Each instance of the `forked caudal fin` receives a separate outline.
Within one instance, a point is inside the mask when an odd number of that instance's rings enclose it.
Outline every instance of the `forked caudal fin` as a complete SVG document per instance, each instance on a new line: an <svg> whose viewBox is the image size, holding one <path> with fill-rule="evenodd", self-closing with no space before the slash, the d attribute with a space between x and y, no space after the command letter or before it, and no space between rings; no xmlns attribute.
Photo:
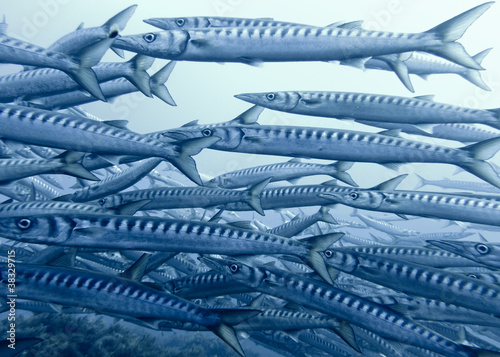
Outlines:
<svg viewBox="0 0 500 357"><path fill-rule="evenodd" d="M469 26L483 14L494 2L488 2L466 11L461 14L456 16L425 32L433 34L438 38L442 40L442 44L428 47L425 51L436 55L468 68L479 70L483 69L474 58L471 57L465 50L462 45L456 42L455 41L462 37L462 36Z"/></svg>
<svg viewBox="0 0 500 357"><path fill-rule="evenodd" d="M175 66L176 62L175 61L171 61L166 65L152 76L150 81L151 91L153 94L166 103L172 106L177 106L174 100L170 94L165 84Z"/></svg>
<svg viewBox="0 0 500 357"><path fill-rule="evenodd" d="M484 161L495 155L500 148L500 138L493 138L478 143L463 147L461 150L468 151L475 160L469 163L462 164L458 165L465 170L471 173L485 181L499 188L500 188L500 178L498 174L488 162Z"/></svg>
<svg viewBox="0 0 500 357"><path fill-rule="evenodd" d="M246 202L258 213L263 216L265 215L261 203L260 196L262 192L267 185L272 179L272 177L270 177L256 184L249 189L249 197Z"/></svg>
<svg viewBox="0 0 500 357"><path fill-rule="evenodd" d="M481 73L477 70L469 69L465 68L464 72L458 74L462 77L478 87L486 91L491 91L491 90L481 77ZM480 52L473 57L477 63L481 65L484 58L491 50L493 48L489 48Z"/></svg>
<svg viewBox="0 0 500 357"><path fill-rule="evenodd" d="M125 78L129 81L146 96L152 97L152 94L150 84L150 77L146 70L150 68L154 61L154 58L138 54L129 61L132 65L133 69L133 73L130 75L126 75Z"/></svg>
<svg viewBox="0 0 500 357"><path fill-rule="evenodd" d="M307 257L300 257L327 282L333 285L333 281L329 273L324 260L320 252L328 248L342 237L345 233L333 233L302 239L301 242L305 242L310 245L310 249Z"/></svg>
<svg viewBox="0 0 500 357"><path fill-rule="evenodd" d="M245 354L238 340L235 332L233 328L223 323L215 327L208 327L210 330L225 342L234 350L241 356L245 357Z"/></svg>

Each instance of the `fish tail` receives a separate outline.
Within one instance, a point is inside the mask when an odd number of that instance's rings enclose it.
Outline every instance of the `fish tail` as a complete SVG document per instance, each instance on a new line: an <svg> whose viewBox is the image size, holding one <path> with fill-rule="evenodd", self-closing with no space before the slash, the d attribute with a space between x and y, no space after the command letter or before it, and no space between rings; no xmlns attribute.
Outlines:
<svg viewBox="0 0 500 357"><path fill-rule="evenodd" d="M493 168L488 162L484 161L477 160L471 164L460 165L460 167L476 176L498 188L500 188L500 178L496 172Z"/></svg>
<svg viewBox="0 0 500 357"><path fill-rule="evenodd" d="M222 323L215 327L208 327L209 329L226 343L241 356L245 357L245 354L238 340L235 332L233 328L226 324Z"/></svg>
<svg viewBox="0 0 500 357"><path fill-rule="evenodd" d="M430 46L425 50L428 52L444 58L458 64L472 69L479 70L484 69L477 62L477 61L468 54L460 43L454 42L461 38L469 26L483 14L494 2L489 2L481 5L477 6L458 15L425 32L434 34L438 38L442 40L442 44L435 46Z"/></svg>
<svg viewBox="0 0 500 357"><path fill-rule="evenodd" d="M108 36L112 38L117 36L119 31L122 31L134 13L138 5L133 5L128 7L109 19L102 27L109 28L109 32Z"/></svg>
<svg viewBox="0 0 500 357"><path fill-rule="evenodd" d="M495 155L500 148L500 138L493 138L491 139L485 140L478 143L466 146L460 149L468 152L471 154L474 160L471 162L459 165L463 169L473 174L487 182L499 188L500 188L500 178L491 165L485 161Z"/></svg>
<svg viewBox="0 0 500 357"><path fill-rule="evenodd" d="M414 175L418 178L418 182L415 188L415 190L418 189L422 188L422 187L427 185L428 183L428 181L426 180L421 176L417 174Z"/></svg>
<svg viewBox="0 0 500 357"><path fill-rule="evenodd" d="M105 97L100 87L95 72L90 68L99 62L107 50L109 49L115 38L108 38L86 47L79 51L76 57L77 62L75 67L71 69L68 73L75 81L92 95L97 98L103 101L106 101Z"/></svg>
<svg viewBox="0 0 500 357"><path fill-rule="evenodd" d="M134 69L133 73L124 77L129 81L146 96L152 97L152 93L150 85L150 77L146 70L150 68L154 61L154 58L138 54L130 60Z"/></svg>
<svg viewBox="0 0 500 357"><path fill-rule="evenodd" d="M319 212L321 216L320 217L320 221L332 224L338 225L338 223L334 218L328 211L328 207L322 206Z"/></svg>
<svg viewBox="0 0 500 357"><path fill-rule="evenodd" d="M65 166L61 168L61 172L62 172L75 177L93 181L99 181L100 179L93 174L78 162L84 157L85 153L79 152L69 151L62 153L56 157L64 162Z"/></svg>
<svg viewBox="0 0 500 357"><path fill-rule="evenodd" d="M176 61L171 61L152 76L150 81L151 85L151 92L160 99L166 103L172 106L177 106L174 100L170 94L165 84L175 66Z"/></svg>
<svg viewBox="0 0 500 357"><path fill-rule="evenodd" d="M491 91L491 90L481 77L481 73L477 70L471 69L466 69L465 71L459 74L462 77L473 84L482 89L486 91ZM491 47L478 53L473 58L477 63L481 65L482 61L487 54L491 51Z"/></svg>
<svg viewBox="0 0 500 357"><path fill-rule="evenodd" d="M335 168L336 172L330 174L330 176L339 180L345 183L354 187L359 187L358 185L346 171L350 169L353 165L355 163L351 162L346 162L341 161L330 164L330 166Z"/></svg>
<svg viewBox="0 0 500 357"><path fill-rule="evenodd" d="M256 184L249 189L249 193L250 197L248 198L247 203L258 213L263 216L265 215L262 207L261 202L260 196L262 192L267 185L272 179L272 177L269 178L264 180Z"/></svg>
<svg viewBox="0 0 500 357"><path fill-rule="evenodd" d="M327 282L333 285L333 281L327 268L321 252L329 247L343 236L344 236L344 233L333 233L317 236L315 236L301 240L302 241L306 242L310 245L310 249L308 255L302 258L311 268Z"/></svg>

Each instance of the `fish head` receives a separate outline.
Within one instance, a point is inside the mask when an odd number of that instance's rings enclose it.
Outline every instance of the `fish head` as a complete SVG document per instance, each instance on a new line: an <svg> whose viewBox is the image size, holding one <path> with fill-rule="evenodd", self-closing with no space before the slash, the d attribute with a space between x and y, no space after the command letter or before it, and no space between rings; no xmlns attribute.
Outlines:
<svg viewBox="0 0 500 357"><path fill-rule="evenodd" d="M210 148L221 150L229 150L234 149L239 146L244 136L244 134L241 129L237 126L211 125L198 125L194 126L189 126L165 131L160 134L167 139L173 139L179 141L183 141L191 139L207 137L218 137L220 140L211 145Z"/></svg>
<svg viewBox="0 0 500 357"><path fill-rule="evenodd" d="M262 285L267 277L266 270L261 268L250 266L235 260L222 259L203 257L199 259L213 269L223 274L233 280L255 289Z"/></svg>
<svg viewBox="0 0 500 357"><path fill-rule="evenodd" d="M283 111L290 111L294 109L299 103L301 97L298 92L288 91L282 92L253 93L247 93L235 95L236 98L243 100L247 102L255 104L262 107Z"/></svg>
<svg viewBox="0 0 500 357"><path fill-rule="evenodd" d="M428 240L427 242L439 248L446 250L450 252L478 262L497 267L500 267L500 264L498 258L500 255L500 246L483 242L460 241L438 240Z"/></svg>
<svg viewBox="0 0 500 357"><path fill-rule="evenodd" d="M75 223L70 219L63 216L45 215L39 215L37 216L21 216L0 218L0 236L22 242L44 244L59 244L65 242L70 236Z"/></svg>
<svg viewBox="0 0 500 357"><path fill-rule="evenodd" d="M210 22L207 18L199 17L176 17L174 18L154 18L143 20L146 23L161 29L166 30L192 29L195 28L205 28L210 26Z"/></svg>
<svg viewBox="0 0 500 357"><path fill-rule="evenodd" d="M324 260L327 265L339 270L349 273L351 273L355 271L359 263L355 255L340 251L332 249L325 249L322 253Z"/></svg>
<svg viewBox="0 0 500 357"><path fill-rule="evenodd" d="M161 32L153 32L142 34L118 37L113 44L113 47L138 53L148 56L169 59L179 55L185 50L189 39L189 34L184 31L165 31Z"/></svg>
<svg viewBox="0 0 500 357"><path fill-rule="evenodd" d="M347 188L340 191L335 192L331 192L318 195L321 197L334 202L331 203L338 203L348 205L348 206L363 209L377 209L384 203L385 197L382 192L368 191L364 191L354 188Z"/></svg>
<svg viewBox="0 0 500 357"><path fill-rule="evenodd" d="M90 203L100 207L103 208L114 208L119 206L123 204L123 199L121 195L111 195L109 196L100 198L100 199L92 201Z"/></svg>

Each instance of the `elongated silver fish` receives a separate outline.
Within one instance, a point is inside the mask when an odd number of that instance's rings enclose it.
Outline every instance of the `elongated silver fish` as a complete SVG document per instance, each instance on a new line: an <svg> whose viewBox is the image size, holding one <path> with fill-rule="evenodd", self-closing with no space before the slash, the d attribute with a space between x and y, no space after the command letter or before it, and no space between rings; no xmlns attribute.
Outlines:
<svg viewBox="0 0 500 357"><path fill-rule="evenodd" d="M423 33L409 34L372 31L334 27L289 26L285 27L231 27L183 30L173 30L162 32L120 37L114 44L115 47L136 52L155 57L180 60L226 62L241 62L251 64L272 61L327 61L351 58L365 57L419 50L434 54L466 67L474 69L481 69L480 65L466 53L463 47L455 41L461 37L467 28L471 24L493 4L485 3L463 13Z"/></svg>
<svg viewBox="0 0 500 357"><path fill-rule="evenodd" d="M224 27L277 27L302 25L296 23L280 21L276 21L271 18L254 18L256 19L249 18L227 17L178 17L176 18L153 18L142 20L146 23L161 29L164 30L189 29L201 28Z"/></svg>
<svg viewBox="0 0 500 357"><path fill-rule="evenodd" d="M19 215L15 217L0 217L0 235L7 238L31 243L56 244L66 246L101 248L124 250L136 249L178 252L236 255L247 254L290 254L301 258L317 271L323 277L331 282L322 257L318 252L327 248L341 237L342 233L313 237L299 241L270 234L235 228L225 225L201 222L163 219L156 217L143 217L85 214L58 214L56 215Z"/></svg>
<svg viewBox="0 0 500 357"><path fill-rule="evenodd" d="M500 287L489 283L468 277L462 274L453 273L448 271L405 261L358 252L347 252L327 249L324 253L325 262L334 268L356 276L360 278L410 294L439 300L500 317Z"/></svg>
<svg viewBox="0 0 500 357"><path fill-rule="evenodd" d="M335 118L339 119L348 118L365 121L387 122L409 124L475 123L488 125L500 129L500 109L485 110L468 108L441 103L437 103L425 96L412 98L384 95L347 92L290 91L283 92L251 93L240 94L235 97L253 104L272 109L297 114Z"/></svg>
<svg viewBox="0 0 500 357"><path fill-rule="evenodd" d="M341 162L328 165L309 163L304 163L296 159L291 159L289 162L258 166L246 169L238 170L221 175L210 180L207 184L227 188L237 188L252 185L270 177L272 182L286 180L295 183L301 177L312 175L328 175L354 186L358 186L346 172L352 165L352 163Z"/></svg>
<svg viewBox="0 0 500 357"><path fill-rule="evenodd" d="M361 214L355 211L351 215L357 217L368 226L391 235L401 236L408 237L414 236L420 234L416 231L410 230L399 227L387 222L380 221L368 216Z"/></svg>
<svg viewBox="0 0 500 357"><path fill-rule="evenodd" d="M500 268L500 245L493 243L475 242L440 240L428 240L429 243L435 246L455 254L462 256L466 258L494 268Z"/></svg>
<svg viewBox="0 0 500 357"><path fill-rule="evenodd" d="M258 154L302 157L353 162L372 162L391 166L398 163L421 162L445 163L456 165L490 183L500 188L500 179L490 164L483 160L491 158L500 147L500 138L488 140L459 149L455 149L401 138L388 133L386 135L356 131L308 127L255 125L221 125L220 124L187 126L162 132L165 137L181 140L191 138L217 136L221 139L209 148L217 150Z"/></svg>
<svg viewBox="0 0 500 357"><path fill-rule="evenodd" d="M16 264L16 295L21 298L32 299L72 306L83 306L107 313L123 315L139 318L162 319L186 321L198 323L208 328L227 343L242 356L244 355L232 328L225 324L222 316L175 296L149 288L139 283L123 278L79 270L32 265L26 265ZM7 268L6 264L2 264L2 284L8 281L6 274Z"/></svg>
<svg viewBox="0 0 500 357"><path fill-rule="evenodd" d="M276 269L260 267L252 267L236 261L210 258L202 258L202 261L217 270L229 276L236 281L247 285L258 291L288 300L338 318L371 331L385 338L396 340L450 356L454 355L477 356L476 352L468 347L459 345L436 334L432 331L383 306L323 283L305 278Z"/></svg>
<svg viewBox="0 0 500 357"><path fill-rule="evenodd" d="M129 155L147 157L161 157L170 161L192 180L201 185L201 180L196 169L196 165L191 156L198 153L205 147L214 143L219 138L212 138L203 141L182 143L178 146L157 141L146 136L81 117L43 110L11 105L0 105L0 136L14 140L39 145L43 145L70 150L104 154Z"/></svg>
<svg viewBox="0 0 500 357"><path fill-rule="evenodd" d="M327 207L321 207L319 211L314 214L305 217L301 217L295 216L291 221L281 225L268 230L268 233L270 233L290 238L298 234L306 229L312 225L320 221L332 224L336 224L338 223L328 212Z"/></svg>

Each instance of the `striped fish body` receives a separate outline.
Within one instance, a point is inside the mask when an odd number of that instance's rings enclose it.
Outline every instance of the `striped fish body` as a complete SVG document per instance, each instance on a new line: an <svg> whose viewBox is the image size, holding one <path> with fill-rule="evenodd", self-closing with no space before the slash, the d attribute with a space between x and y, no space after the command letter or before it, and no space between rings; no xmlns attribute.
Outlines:
<svg viewBox="0 0 500 357"><path fill-rule="evenodd" d="M56 159L0 159L0 182L7 182L26 177L47 173L58 173L65 165L64 160Z"/></svg>
<svg viewBox="0 0 500 357"><path fill-rule="evenodd" d="M391 224L387 222L379 221L370 217L361 214L357 214L356 217L358 218L368 226L376 229L385 233L395 235L409 237L419 234L418 232L401 228Z"/></svg>
<svg viewBox="0 0 500 357"><path fill-rule="evenodd" d="M232 261L219 259L203 259L203 261L237 281L252 287L258 291L278 297L316 310L374 332L382 337L396 340L428 349L448 356L455 355L469 355L462 347L449 341L398 313L358 296L333 287L333 286L282 271L260 267L253 267Z"/></svg>
<svg viewBox="0 0 500 357"><path fill-rule="evenodd" d="M500 287L471 278L464 275L426 266L383 257L379 257L363 253L347 253L328 250L324 252L327 264L335 268L369 281L409 294L442 301L500 317Z"/></svg>
<svg viewBox="0 0 500 357"><path fill-rule="evenodd" d="M78 203L55 201L46 201L36 201L18 202L0 205L0 217L4 218L9 217L17 217L50 214L56 215L59 214L77 214L81 213L96 214L105 214L111 211L93 205Z"/></svg>
<svg viewBox="0 0 500 357"><path fill-rule="evenodd" d="M487 128L485 129L476 126L464 124L445 124L441 125L437 125L432 128L432 136L438 138L460 141L461 142L476 142L491 139L499 136L500 134L499 132Z"/></svg>
<svg viewBox="0 0 500 357"><path fill-rule="evenodd" d="M38 145L48 146L70 150L106 154L142 156L154 156L168 158L175 156L175 147L149 138L146 136L91 120L80 117L43 110L11 105L0 105L0 133L2 137Z"/></svg>
<svg viewBox="0 0 500 357"><path fill-rule="evenodd" d="M154 26L163 30L176 30L219 27L273 27L296 26L300 24L281 21L274 21L273 19L265 18L248 18L226 17L179 17L177 18L152 18L144 20L144 22Z"/></svg>
<svg viewBox="0 0 500 357"><path fill-rule="evenodd" d="M139 283L118 277L97 273L70 269L31 265L16 264L16 293L19 298L32 299L70 306L85 307L106 313L113 313L142 318L167 319L193 322L209 327L216 326L221 323L220 316L178 297L146 287ZM7 271L5 263L3 271ZM2 280L7 280L4 276Z"/></svg>
<svg viewBox="0 0 500 357"><path fill-rule="evenodd" d="M119 37L114 43L116 47L141 53L158 58L197 61L224 62L328 61L358 57L365 57L427 49L441 46L442 40L433 33L418 33L412 34L369 31L359 29L344 29L336 27L319 27L299 25L283 27L235 27L177 30Z"/></svg>
<svg viewBox="0 0 500 357"><path fill-rule="evenodd" d="M169 187L167 188L162 187L148 189L129 191L115 194L104 198L97 203L104 208L115 207L132 202L142 200L151 200L143 206L141 210L167 209L180 208L199 208L213 207L227 204L233 202L240 202L251 210L253 209L247 204L242 201L250 197L248 191L242 191L216 188L198 187Z"/></svg>
<svg viewBox="0 0 500 357"><path fill-rule="evenodd" d="M252 93L240 94L235 97L263 107L296 114L335 118L352 118L367 121L400 123L407 124L473 123L480 123L500 128L500 112L468 108L435 102L431 100L383 95L346 92L328 92L306 91L294 92Z"/></svg>
<svg viewBox="0 0 500 357"><path fill-rule="evenodd" d="M494 268L500 268L500 244L479 242L456 241L458 242L442 240L432 240L428 242L453 254L456 254L484 265Z"/></svg>
<svg viewBox="0 0 500 357"><path fill-rule="evenodd" d="M277 235L290 238L295 236L299 234L306 229L316 223L320 221L326 222L332 224L337 224L334 218L328 213L326 208L321 208L319 211L312 215L307 216L299 218L295 218L290 221L286 223L268 230L268 233L276 234Z"/></svg>

